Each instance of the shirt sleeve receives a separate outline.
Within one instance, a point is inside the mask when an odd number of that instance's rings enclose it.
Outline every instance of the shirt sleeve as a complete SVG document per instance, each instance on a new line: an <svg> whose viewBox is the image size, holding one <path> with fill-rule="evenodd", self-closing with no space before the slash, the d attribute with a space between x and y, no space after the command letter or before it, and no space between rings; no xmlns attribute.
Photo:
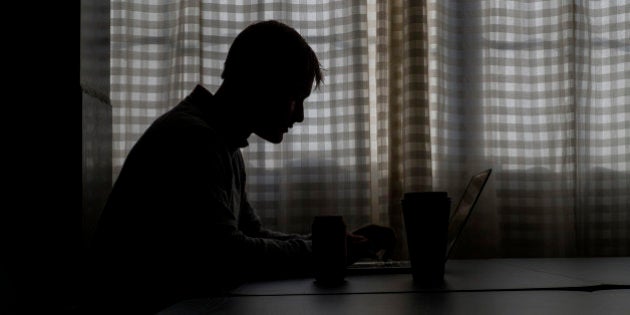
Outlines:
<svg viewBox="0 0 630 315"><path fill-rule="evenodd" d="M241 207L241 213L239 221L239 228L248 236L280 240L311 240L311 234L286 233L264 228L259 217L251 206L247 200L245 192L243 194L243 201Z"/></svg>

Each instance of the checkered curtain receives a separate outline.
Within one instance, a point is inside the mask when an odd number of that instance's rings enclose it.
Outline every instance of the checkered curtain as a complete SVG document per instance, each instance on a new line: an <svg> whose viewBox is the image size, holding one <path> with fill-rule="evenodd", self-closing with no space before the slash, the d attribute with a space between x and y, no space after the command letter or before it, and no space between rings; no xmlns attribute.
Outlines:
<svg viewBox="0 0 630 315"><path fill-rule="evenodd" d="M220 76L229 47L236 35L254 21L273 19L289 24L302 34L317 54L324 68L325 82L319 91L315 91L305 102L305 122L295 126L280 145L270 144L255 136L250 137L250 145L242 150L246 161L248 196L266 226L290 232L310 232L313 215L343 213L348 227L355 227L387 217L371 209L371 166L370 123L371 111L368 92L368 77L367 7L365 1L112 1L112 102L114 106L114 178L117 174L128 151L141 134L156 117L175 105L200 82L213 93L221 84Z"/></svg>
<svg viewBox="0 0 630 315"><path fill-rule="evenodd" d="M630 5L625 1L427 1L428 92L431 127L431 160L434 189L445 189L457 196L463 187L463 175L488 167L495 170L474 217L465 231L457 253L463 256L521 256L630 255L630 26Z"/></svg>
<svg viewBox="0 0 630 315"><path fill-rule="evenodd" d="M229 46L237 33L256 20L276 19L295 27L313 47L325 69L325 84L305 102L305 122L296 126L281 145L271 145L253 135L243 152L247 165L249 198L268 227L291 232L308 232L314 214L342 214L350 228L371 222L394 226L405 241L399 203L403 192L421 190L448 190L454 206L471 174L492 166L494 173L455 252L455 257L630 255L630 98L629 5L623 2L575 1L428 1L377 0L357 1L112 1L111 87L114 127L113 177L117 176L129 148L158 115L175 106L199 81L214 93L220 84L220 75ZM404 242L399 242L399 254L405 257Z"/></svg>

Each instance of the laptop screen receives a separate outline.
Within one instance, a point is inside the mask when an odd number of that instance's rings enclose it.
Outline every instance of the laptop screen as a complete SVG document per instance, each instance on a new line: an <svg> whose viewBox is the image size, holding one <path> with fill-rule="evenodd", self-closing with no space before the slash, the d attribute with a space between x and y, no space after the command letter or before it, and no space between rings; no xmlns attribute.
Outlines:
<svg viewBox="0 0 630 315"><path fill-rule="evenodd" d="M489 177L492 170L491 169L487 169L473 176L469 182L453 213L451 215L448 231L447 253L445 259L448 259L452 250L468 219Z"/></svg>
<svg viewBox="0 0 630 315"><path fill-rule="evenodd" d="M466 187L462 196L459 201L450 218L448 230L448 237L445 261L448 259L454 246L469 218L479 197L480 196L492 170L488 169L473 175ZM348 267L347 271L351 274L372 274L395 273L407 273L411 272L411 268L410 261L379 261L370 260L366 261L360 261Z"/></svg>

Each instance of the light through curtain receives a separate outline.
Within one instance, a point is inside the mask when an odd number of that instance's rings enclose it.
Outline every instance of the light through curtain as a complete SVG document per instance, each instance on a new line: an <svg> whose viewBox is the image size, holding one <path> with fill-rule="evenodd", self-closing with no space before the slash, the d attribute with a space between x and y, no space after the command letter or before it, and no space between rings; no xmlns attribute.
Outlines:
<svg viewBox="0 0 630 315"><path fill-rule="evenodd" d="M623 1L427 1L429 104L431 115L431 160L434 187L457 192L462 174L487 167L494 168L493 178L479 205L482 214L475 217L464 234L458 253L463 256L609 256L630 255L630 88L630 5Z"/></svg>
<svg viewBox="0 0 630 315"><path fill-rule="evenodd" d="M405 1L399 0L333 1L303 1L112 1L111 81L114 127L114 178L133 143L157 116L174 106L200 81L213 93L220 84L220 75L229 45L238 32L256 20L276 19L295 27L313 47L325 69L325 84L305 101L305 122L296 126L280 145L271 145L253 135L243 153L247 163L249 197L267 226L292 232L308 232L314 214L342 214L350 228L370 222L394 226L403 242L399 242L398 256L405 257L404 232L399 204L403 192L417 190L446 190L455 204L471 174L491 166L494 173L456 250L455 257L630 255L630 118L628 25L630 8L624 2L552 1Z"/></svg>
<svg viewBox="0 0 630 315"><path fill-rule="evenodd" d="M112 102L114 106L114 178L118 173L127 153L135 141L156 117L174 106L200 82L212 92L219 88L224 61L231 43L238 33L251 23L261 20L275 19L294 27L313 48L324 68L324 84L305 101L305 121L295 126L280 145L270 144L254 135L249 138L250 145L242 150L246 163L248 196L267 228L309 234L313 216L321 214L343 214L349 229L372 222L381 223L387 216L372 209L371 180L370 113L368 89L367 5L364 1L113 1L112 6Z"/></svg>

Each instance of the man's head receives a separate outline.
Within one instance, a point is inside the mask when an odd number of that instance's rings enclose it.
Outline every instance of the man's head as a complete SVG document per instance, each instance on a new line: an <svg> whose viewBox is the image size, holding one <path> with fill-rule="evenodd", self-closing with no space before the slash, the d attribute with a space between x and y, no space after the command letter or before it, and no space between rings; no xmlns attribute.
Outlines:
<svg viewBox="0 0 630 315"><path fill-rule="evenodd" d="M246 105L254 133L266 140L275 143L281 142L284 134L294 123L303 121L303 100L310 95L314 83L317 88L323 80L321 68L317 57L311 48L297 31L289 26L276 21L263 21L251 25L246 28L236 37L229 50L222 76L224 83L242 91L241 99Z"/></svg>

